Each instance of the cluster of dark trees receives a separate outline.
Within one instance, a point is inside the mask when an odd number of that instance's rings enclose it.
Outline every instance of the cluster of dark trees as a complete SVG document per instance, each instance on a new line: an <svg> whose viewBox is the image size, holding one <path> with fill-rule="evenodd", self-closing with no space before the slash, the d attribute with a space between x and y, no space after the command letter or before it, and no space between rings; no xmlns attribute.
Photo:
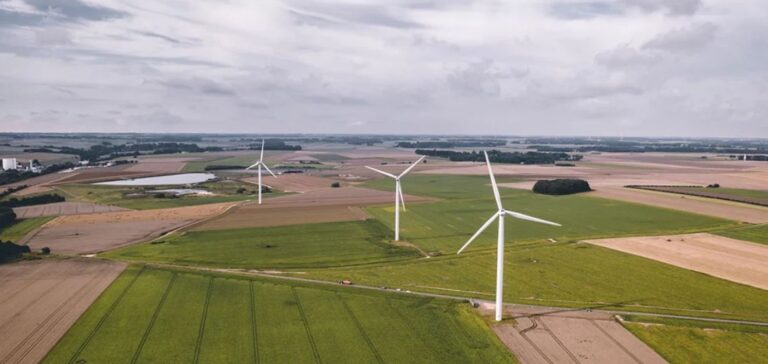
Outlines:
<svg viewBox="0 0 768 364"><path fill-rule="evenodd" d="M206 171L227 170L236 169L240 169L244 168L243 166L239 165L208 165L203 169Z"/></svg>
<svg viewBox="0 0 768 364"><path fill-rule="evenodd" d="M745 160L762 161L768 161L768 155L747 155ZM740 155L730 155L730 159L744 160L744 155L742 154Z"/></svg>
<svg viewBox="0 0 768 364"><path fill-rule="evenodd" d="M18 257L23 253L31 253L29 246L23 245L17 245L10 241L4 242L0 240L0 262L2 262L14 259Z"/></svg>
<svg viewBox="0 0 768 364"><path fill-rule="evenodd" d="M541 141L558 142L551 145L532 144L529 148L542 152L629 152L633 153L656 152L679 153L726 153L730 154L757 153L768 153L768 145L760 144L716 143L705 143L701 142L683 143L670 143L625 141L615 140L599 141L584 139L568 140L536 139L535 141L543 142Z"/></svg>
<svg viewBox="0 0 768 364"><path fill-rule="evenodd" d="M16 219L16 215L11 207L0 207L0 228L2 228L11 225Z"/></svg>
<svg viewBox="0 0 768 364"><path fill-rule="evenodd" d="M303 148L299 145L288 145L285 141L278 139L264 139L264 150L282 150L297 151ZM261 141L257 143L254 143L248 146L252 150L261 150L262 145Z"/></svg>
<svg viewBox="0 0 768 364"><path fill-rule="evenodd" d="M541 180L537 181L532 190L536 193L551 195L564 195L592 191L587 181L576 179L556 179L552 180Z"/></svg>
<svg viewBox="0 0 768 364"><path fill-rule="evenodd" d="M558 161L572 161L581 159L582 155L571 155L564 153L525 152L504 152L496 150L488 151L490 161L497 163L524 164L553 164ZM429 149L416 149L416 154L446 158L452 161L471 161L484 162L485 158L482 152L473 151L471 152L464 152Z"/></svg>
<svg viewBox="0 0 768 364"><path fill-rule="evenodd" d="M149 143L117 144L113 144L109 142L103 142L87 148L61 147L47 146L40 148L32 148L23 150L26 152L40 152L70 154L78 156L82 160L94 162L113 159L121 157L131 156L135 157L142 154L169 154L223 151L222 147L201 147L196 144L190 143L167 142Z"/></svg>
<svg viewBox="0 0 768 364"><path fill-rule="evenodd" d="M19 199L15 197L0 202L0 207L7 207L9 208L34 205L50 203L61 202L65 201L65 198L63 196L56 194L43 194Z"/></svg>
<svg viewBox="0 0 768 364"><path fill-rule="evenodd" d="M431 149L440 148L469 148L478 147L480 148L505 146L508 143L504 140L452 140L450 141L428 141L406 142L398 142L396 146L400 148L412 148L416 149L433 148Z"/></svg>
<svg viewBox="0 0 768 364"><path fill-rule="evenodd" d="M18 186L10 187L1 192L0 193L0 198L6 197L7 196L15 192L19 191L28 187L28 185L20 185Z"/></svg>

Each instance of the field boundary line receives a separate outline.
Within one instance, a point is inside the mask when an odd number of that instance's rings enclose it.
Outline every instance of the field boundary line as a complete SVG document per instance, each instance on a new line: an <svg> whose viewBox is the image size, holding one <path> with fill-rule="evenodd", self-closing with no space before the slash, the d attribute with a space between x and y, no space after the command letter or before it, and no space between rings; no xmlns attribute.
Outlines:
<svg viewBox="0 0 768 364"><path fill-rule="evenodd" d="M350 316L360 332L362 337L366 342L373 353L378 363L384 363L384 362L378 351L362 325L344 299L340 296L339 292L335 292L337 297L344 307L347 312Z"/></svg>
<svg viewBox="0 0 768 364"><path fill-rule="evenodd" d="M201 349L208 309L210 298L212 294L214 277L210 277L204 305L197 339L196 344L194 356L193 363L199 363L199 356Z"/></svg>
<svg viewBox="0 0 768 364"><path fill-rule="evenodd" d="M291 285L291 288L294 298L296 301L298 309L300 314L309 340L313 351L313 354L317 363L321 363L321 359L314 339L311 332L308 321L305 314L295 287Z"/></svg>
<svg viewBox="0 0 768 364"><path fill-rule="evenodd" d="M253 338L252 342L254 354L254 363L258 364L260 360L259 356L258 343L258 339L256 319L255 296L254 285L254 281L251 280L249 285L250 293L250 299L251 309L250 311L252 331Z"/></svg>
<svg viewBox="0 0 768 364"><path fill-rule="evenodd" d="M137 362L144 345L156 320L159 315L159 313L163 307L165 301L174 284L178 274L175 272L173 272L169 282L155 310L136 350L130 363L135 363Z"/></svg>
<svg viewBox="0 0 768 364"><path fill-rule="evenodd" d="M146 266L142 266L142 268L136 274L128 285L118 297L110 306L107 311L100 319L95 327L91 331L84 341L70 359L69 364L74 363L77 358L83 351L93 338L98 330L102 327L104 323L134 284L138 278L142 275L145 270Z"/></svg>

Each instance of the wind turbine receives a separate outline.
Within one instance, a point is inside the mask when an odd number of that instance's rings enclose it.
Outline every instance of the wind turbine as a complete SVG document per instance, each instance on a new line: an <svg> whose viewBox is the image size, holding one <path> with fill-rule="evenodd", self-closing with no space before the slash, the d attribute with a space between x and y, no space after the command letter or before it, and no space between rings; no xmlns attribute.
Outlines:
<svg viewBox="0 0 768 364"><path fill-rule="evenodd" d="M258 166L258 185L259 189L258 194L258 204L262 204L262 167L264 167L273 177L278 178L267 166L263 161L264 150L264 146L265 142L263 138L260 157L258 161L252 165L246 168L246 171Z"/></svg>
<svg viewBox="0 0 768 364"><path fill-rule="evenodd" d="M512 211L506 210L503 208L499 192L491 166L487 152L484 152L489 175L491 180L494 195L498 210L480 228L461 248L457 253L457 256L486 229L497 219L498 223L497 267L496 282L496 300L495 317L496 321L502 321L503 289L504 248L504 220L505 216L510 216L519 219L556 226L562 226L556 223Z"/></svg>
<svg viewBox="0 0 768 364"><path fill-rule="evenodd" d="M364 166L369 169L394 179L396 184L395 195L395 241L399 241L399 235L400 207L401 203L404 211L405 210L405 206L400 179L403 177L419 164L426 156L423 156L415 162L399 175L394 175L387 172L382 171L372 167Z"/></svg>

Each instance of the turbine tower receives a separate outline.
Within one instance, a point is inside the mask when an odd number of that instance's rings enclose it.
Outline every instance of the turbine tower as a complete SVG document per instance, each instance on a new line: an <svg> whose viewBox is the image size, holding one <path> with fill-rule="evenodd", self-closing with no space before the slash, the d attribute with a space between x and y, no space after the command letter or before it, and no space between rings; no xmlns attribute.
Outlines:
<svg viewBox="0 0 768 364"><path fill-rule="evenodd" d="M369 166L364 166L367 168L374 171L389 177L393 178L395 182L395 241L399 241L400 209L401 203L404 211L405 209L405 205L402 190L400 179L408 173L427 156L423 156L415 162L399 175L394 175L387 172L382 171Z"/></svg>
<svg viewBox="0 0 768 364"><path fill-rule="evenodd" d="M258 185L259 189L258 194L258 204L262 204L262 167L266 169L273 177L278 178L267 166L263 161L264 150L264 146L265 142L263 138L260 157L258 161L252 165L246 168L246 171L258 166Z"/></svg>
<svg viewBox="0 0 768 364"><path fill-rule="evenodd" d="M503 208L499 192L491 166L487 152L484 152L489 175L491 180L494 195L498 210L480 228L461 248L457 253L457 256L486 229L492 224L494 220L498 220L497 259L496 291L495 321L502 321L503 289L504 250L504 220L505 216L510 216L519 219L556 226L562 226L556 223L512 211L506 210Z"/></svg>

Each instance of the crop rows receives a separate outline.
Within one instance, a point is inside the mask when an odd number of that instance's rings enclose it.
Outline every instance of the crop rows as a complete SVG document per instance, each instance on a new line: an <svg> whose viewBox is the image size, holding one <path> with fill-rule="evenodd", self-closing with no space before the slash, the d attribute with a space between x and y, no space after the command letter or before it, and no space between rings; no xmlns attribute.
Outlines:
<svg viewBox="0 0 768 364"><path fill-rule="evenodd" d="M126 274L130 281L121 276L70 331L46 358L45 362L102 362L199 362L204 363L253 362L265 363L284 362L298 363L343 362L400 362L411 359L438 358L443 362L467 362L478 358L512 360L488 329L480 335L484 345L469 344L462 337L466 334L450 333L443 330L467 331L477 334L478 326L467 317L453 318L453 302L423 302L410 298L398 298L399 305L390 306L384 293L349 293L342 288L287 285L255 280L154 269L132 269ZM429 321L442 321L438 331ZM431 343L426 348L415 344L425 340ZM442 355L440 351L453 351L452 356Z"/></svg>

